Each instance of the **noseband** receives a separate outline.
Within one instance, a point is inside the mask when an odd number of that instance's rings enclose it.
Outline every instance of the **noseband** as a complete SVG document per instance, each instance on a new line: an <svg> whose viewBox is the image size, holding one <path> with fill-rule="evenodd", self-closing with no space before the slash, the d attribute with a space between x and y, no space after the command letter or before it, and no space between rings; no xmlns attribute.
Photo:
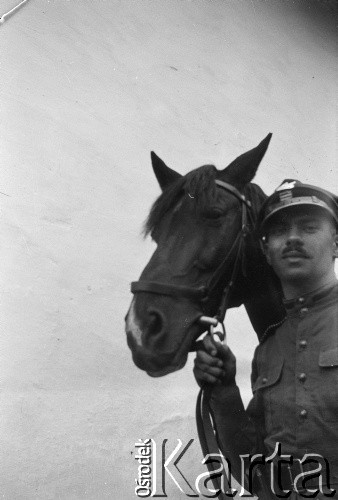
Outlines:
<svg viewBox="0 0 338 500"><path fill-rule="evenodd" d="M170 296L177 298L184 297L200 303L203 312L207 304L217 291L227 269L230 259L234 258L234 265L230 279L223 291L218 313L213 317L200 315L199 321L208 325L217 326L218 322L223 323L226 311L229 303L230 291L237 277L242 260L244 249L244 241L249 231L248 220L248 213L251 209L251 202L236 188L230 184L219 180L215 180L216 185L235 196L241 203L241 210L242 218L241 229L227 254L224 259L214 272L206 286L194 287L190 287L143 280L137 281L131 283L131 292L134 294L140 292L154 293L154 294Z"/></svg>

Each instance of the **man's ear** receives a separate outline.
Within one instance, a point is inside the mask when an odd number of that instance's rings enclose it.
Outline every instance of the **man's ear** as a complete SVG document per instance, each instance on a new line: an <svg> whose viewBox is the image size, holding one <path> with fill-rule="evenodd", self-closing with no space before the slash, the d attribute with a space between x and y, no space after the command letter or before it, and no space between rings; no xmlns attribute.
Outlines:
<svg viewBox="0 0 338 500"><path fill-rule="evenodd" d="M334 248L333 252L334 258L338 258L338 233L337 231L334 237Z"/></svg>
<svg viewBox="0 0 338 500"><path fill-rule="evenodd" d="M260 245L263 252L269 265L271 265L271 260L269 252L268 243L266 237L264 237L264 238L260 240Z"/></svg>

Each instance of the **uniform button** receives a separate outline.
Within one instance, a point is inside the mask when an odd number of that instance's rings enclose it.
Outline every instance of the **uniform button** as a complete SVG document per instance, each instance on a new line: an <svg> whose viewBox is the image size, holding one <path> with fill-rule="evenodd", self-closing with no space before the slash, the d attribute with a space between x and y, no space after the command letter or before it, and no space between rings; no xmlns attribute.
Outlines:
<svg viewBox="0 0 338 500"><path fill-rule="evenodd" d="M298 379L302 382L303 382L305 381L307 377L305 373L301 373L298 375Z"/></svg>
<svg viewBox="0 0 338 500"><path fill-rule="evenodd" d="M307 346L307 342L306 340L302 340L299 342L299 346L303 348L306 348Z"/></svg>
<svg viewBox="0 0 338 500"><path fill-rule="evenodd" d="M307 410L303 409L302 411L301 409L300 416L305 419L307 416Z"/></svg>
<svg viewBox="0 0 338 500"><path fill-rule="evenodd" d="M265 376L262 380L262 383L265 384L266 384L268 380Z"/></svg>
<svg viewBox="0 0 338 500"><path fill-rule="evenodd" d="M309 311L307 307L304 307L300 309L300 314L302 315L306 315L308 312Z"/></svg>

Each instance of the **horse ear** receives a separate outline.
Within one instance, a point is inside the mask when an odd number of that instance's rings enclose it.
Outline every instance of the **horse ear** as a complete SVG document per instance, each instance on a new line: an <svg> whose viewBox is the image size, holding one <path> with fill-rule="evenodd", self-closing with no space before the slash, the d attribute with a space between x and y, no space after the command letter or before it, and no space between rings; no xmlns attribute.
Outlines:
<svg viewBox="0 0 338 500"><path fill-rule="evenodd" d="M239 187L243 187L253 179L260 163L264 156L272 136L271 132L256 147L239 156L222 171L226 180L231 182Z"/></svg>
<svg viewBox="0 0 338 500"><path fill-rule="evenodd" d="M175 171L170 168L152 151L151 156L152 165L154 172L162 191L166 189L169 185L181 177L183 177L179 173Z"/></svg>

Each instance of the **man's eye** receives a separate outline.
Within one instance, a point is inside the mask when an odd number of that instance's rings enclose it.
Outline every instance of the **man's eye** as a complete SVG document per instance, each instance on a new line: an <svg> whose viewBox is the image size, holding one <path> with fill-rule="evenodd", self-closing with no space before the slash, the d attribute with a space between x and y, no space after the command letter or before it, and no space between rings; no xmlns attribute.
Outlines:
<svg viewBox="0 0 338 500"><path fill-rule="evenodd" d="M305 231L310 232L316 232L318 228L318 225L316 224L308 223L310 224L305 224L303 228Z"/></svg>
<svg viewBox="0 0 338 500"><path fill-rule="evenodd" d="M286 227L281 225L279 226L273 226L270 230L270 234L271 234L275 236L281 235L285 233L287 229L286 228Z"/></svg>

